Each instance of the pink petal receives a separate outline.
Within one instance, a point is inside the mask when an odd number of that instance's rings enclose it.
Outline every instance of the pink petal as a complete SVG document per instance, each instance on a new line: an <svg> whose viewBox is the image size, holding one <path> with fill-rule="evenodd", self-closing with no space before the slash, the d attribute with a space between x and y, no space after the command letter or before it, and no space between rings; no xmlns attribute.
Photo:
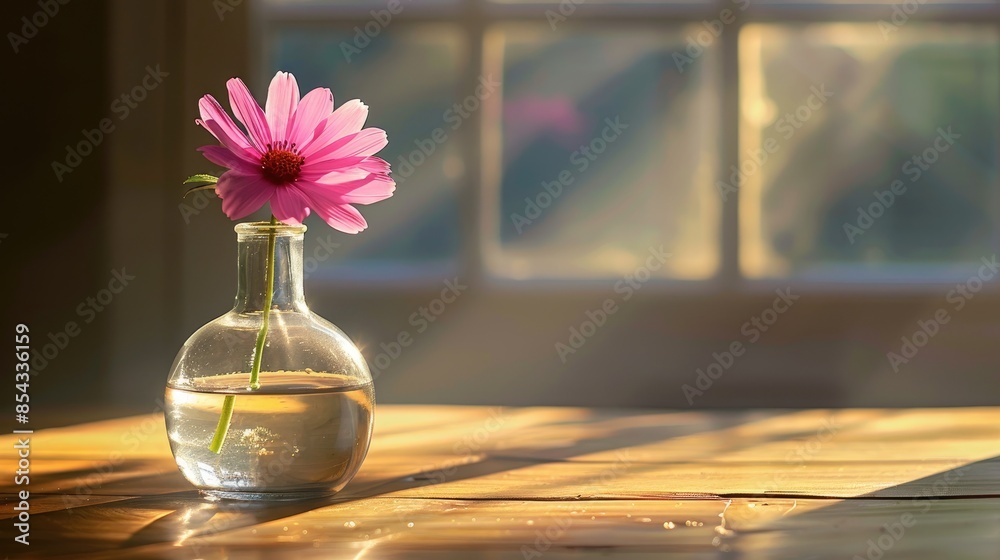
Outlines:
<svg viewBox="0 0 1000 560"><path fill-rule="evenodd" d="M392 197L395 190L395 182L390 180L386 181L371 181L366 187L357 189L346 195L342 196L345 202L353 204L369 205Z"/></svg>
<svg viewBox="0 0 1000 560"><path fill-rule="evenodd" d="M391 171L391 167L388 162L381 158L373 156L367 156L358 166L359 168L370 172L388 175Z"/></svg>
<svg viewBox="0 0 1000 560"><path fill-rule="evenodd" d="M347 233L357 233L367 228L367 223L359 211L349 203L369 204L390 197L395 188L395 184L388 176L372 174L363 179L345 182L338 182L342 174L335 173L325 178L330 183L324 183L300 180L297 184L309 199L311 208L330 226Z"/></svg>
<svg viewBox="0 0 1000 560"><path fill-rule="evenodd" d="M361 232L367 228L367 223L365 219L357 209L349 205L330 205L316 208L316 212L327 224L336 229L345 233L354 234Z"/></svg>
<svg viewBox="0 0 1000 560"><path fill-rule="evenodd" d="M196 123L204 127L224 145L230 149L236 155L248 161L253 161L255 155L259 160L260 152L252 146L244 133L240 130L214 97L207 95L198 100L201 117Z"/></svg>
<svg viewBox="0 0 1000 560"><path fill-rule="evenodd" d="M255 147L250 147L245 149L233 143L221 128L217 121L204 121L198 120L197 123L205 128L224 144L224 147L228 149L235 155L248 163L259 161L261 154Z"/></svg>
<svg viewBox="0 0 1000 560"><path fill-rule="evenodd" d="M392 179L383 175L371 175L367 180L351 184L351 190L339 196L343 201L347 203L367 205L384 200L391 197L395 191L396 185Z"/></svg>
<svg viewBox="0 0 1000 560"><path fill-rule="evenodd" d="M358 175L356 178L362 178L370 172L359 167L366 158L365 156L358 156L349 158L337 159L330 159L323 161L308 160L303 164L301 176L305 179L310 180L316 180L330 173L336 172L345 174L354 173Z"/></svg>
<svg viewBox="0 0 1000 560"><path fill-rule="evenodd" d="M264 112L253 97L244 83L238 78L232 78L227 83L227 88L229 92L231 106L235 115L245 126L252 141L261 152L266 152L268 144L272 143L272 136Z"/></svg>
<svg viewBox="0 0 1000 560"><path fill-rule="evenodd" d="M323 149L334 140L361 131L368 116L368 107L359 100L355 99L347 102L335 110L327 119L318 135L308 145L304 145L301 154L307 158L312 154Z"/></svg>
<svg viewBox="0 0 1000 560"><path fill-rule="evenodd" d="M344 167L334 167L330 170L323 170L321 165L306 169L300 174L299 180L316 183L321 182L325 184L339 184L364 179L368 177L370 173L356 166ZM332 160L329 162L324 162L332 165L346 160Z"/></svg>
<svg viewBox="0 0 1000 560"><path fill-rule="evenodd" d="M312 139L317 127L329 117L333 109L334 100L332 92L326 88L317 88L306 94L299 103L288 130L287 139L298 146L303 146Z"/></svg>
<svg viewBox="0 0 1000 560"><path fill-rule="evenodd" d="M370 204L391 197L395 189L395 182L387 176L383 175L371 174L363 178L343 181L340 173L333 173L318 181L300 181L299 185L313 203L312 208L317 209L322 206L348 204Z"/></svg>
<svg viewBox="0 0 1000 560"><path fill-rule="evenodd" d="M300 99L299 88L293 75L286 72L278 72L271 81L265 106L266 118L274 140L279 141L288 139L287 132Z"/></svg>
<svg viewBox="0 0 1000 560"><path fill-rule="evenodd" d="M268 180L259 175L242 174L232 171L228 171L221 176L216 189L217 194L222 200L222 210L231 220L238 220L260 209L272 196L276 189Z"/></svg>
<svg viewBox="0 0 1000 560"><path fill-rule="evenodd" d="M299 225L310 213L310 203L306 196L301 192L297 186L289 184L276 187L273 195L271 199L271 207L273 215L281 222L291 225Z"/></svg>
<svg viewBox="0 0 1000 560"><path fill-rule="evenodd" d="M310 156L306 156L306 161L314 165L332 159L339 159L357 156L372 156L386 146L388 142L385 131L377 128L368 128L361 131L339 139L330 144L326 147L317 151Z"/></svg>
<svg viewBox="0 0 1000 560"><path fill-rule="evenodd" d="M376 173L388 175L390 171L390 164L381 158L370 156L356 156L342 159L330 159L322 161L311 161L307 160L302 169L302 177L310 179L317 179L322 176L335 171L345 172L352 169L356 170L363 175L370 173Z"/></svg>
<svg viewBox="0 0 1000 560"><path fill-rule="evenodd" d="M215 145L209 145L198 148L198 151L202 152L206 159L217 165L238 171L242 174L254 174L259 167L259 162L252 163L235 154L227 147Z"/></svg>

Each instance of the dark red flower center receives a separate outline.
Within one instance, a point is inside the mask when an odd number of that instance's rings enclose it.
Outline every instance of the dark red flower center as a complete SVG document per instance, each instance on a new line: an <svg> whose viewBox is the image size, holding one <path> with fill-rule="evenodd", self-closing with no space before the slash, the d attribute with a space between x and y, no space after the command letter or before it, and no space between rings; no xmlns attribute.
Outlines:
<svg viewBox="0 0 1000 560"><path fill-rule="evenodd" d="M304 159L297 151L294 143L281 142L277 144L267 144L267 152L261 157L261 169L264 176L275 183L290 183L297 179L301 172Z"/></svg>

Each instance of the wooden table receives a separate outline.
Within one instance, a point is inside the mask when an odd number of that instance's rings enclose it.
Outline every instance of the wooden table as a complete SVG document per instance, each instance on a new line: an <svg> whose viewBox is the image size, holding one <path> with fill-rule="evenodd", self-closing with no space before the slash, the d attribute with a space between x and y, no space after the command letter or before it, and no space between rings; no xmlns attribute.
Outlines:
<svg viewBox="0 0 1000 560"><path fill-rule="evenodd" d="M181 478L170 455L160 414L41 431L31 435L30 546L13 543L15 436L2 438L4 539L1 550L10 557L155 558L662 558L819 559L823 558L1000 559L1000 408L887 410L703 412L628 411L563 408L498 408L426 406L380 406L369 456L356 479L337 497L306 503L251 504L208 502Z"/></svg>

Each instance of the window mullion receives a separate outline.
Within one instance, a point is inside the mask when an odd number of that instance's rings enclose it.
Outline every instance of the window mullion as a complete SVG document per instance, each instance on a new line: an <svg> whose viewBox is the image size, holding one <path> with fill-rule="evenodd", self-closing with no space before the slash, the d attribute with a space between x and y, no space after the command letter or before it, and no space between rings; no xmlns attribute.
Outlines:
<svg viewBox="0 0 1000 560"><path fill-rule="evenodd" d="M463 142L462 155L466 163L459 191L460 229L462 233L459 268L465 281L481 286L485 275L483 253L485 232L480 223L484 193L481 169L483 164L482 137L486 111L481 108L477 115L468 120L462 133ZM459 90L455 93L457 102L477 89L480 76L484 74L484 43L487 23L482 3L478 0L465 0L463 7L465 14L465 40L468 46L468 52L462 72L463 79L459 81Z"/></svg>
<svg viewBox="0 0 1000 560"><path fill-rule="evenodd" d="M739 124L740 112L738 39L744 20L742 12L735 11L737 20L720 36L719 45L721 49L719 66L721 91L720 100L719 141L720 145L718 166L716 181L722 181L734 166L739 167ZM740 193L738 188L737 192L729 193L724 198L719 193L721 206L720 219L720 252L721 258L718 276L723 285L733 286L742 280L739 259L739 209ZM711 188L718 191L714 184Z"/></svg>

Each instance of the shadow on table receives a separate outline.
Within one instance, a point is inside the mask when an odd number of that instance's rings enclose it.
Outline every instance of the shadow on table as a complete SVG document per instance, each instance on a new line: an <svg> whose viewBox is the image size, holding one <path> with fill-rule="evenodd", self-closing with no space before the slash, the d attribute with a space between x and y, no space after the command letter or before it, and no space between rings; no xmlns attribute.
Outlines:
<svg viewBox="0 0 1000 560"><path fill-rule="evenodd" d="M163 462L147 459L123 459L113 464L109 461L99 462L95 468L95 461L64 461L64 469L40 473L32 473L30 477L32 494L58 494L64 496L63 500L64 507L73 507L86 505L90 497L104 495L128 496L138 494L137 490L141 488L143 494L162 494L181 491L191 488L174 469L165 471Z"/></svg>
<svg viewBox="0 0 1000 560"><path fill-rule="evenodd" d="M926 477L843 500L831 505L784 517L777 521L734 536L730 543L733 550L745 552L767 548L767 556L776 560L807 560L833 557L868 560L898 558L910 560L970 559L995 560L1000 557L1000 508L997 500L1000 496L1000 456L972 463L960 464Z"/></svg>
<svg viewBox="0 0 1000 560"><path fill-rule="evenodd" d="M782 416L788 412L754 412L713 415L711 421L695 424L679 422L668 426L654 421L663 414L641 414L629 417L633 421L624 423L618 418L595 419L590 416L569 422L563 421L537 424L538 430L566 423L585 425L590 432L572 443L546 449L543 457L537 456L538 448L505 447L502 455L486 452L477 460L445 469L440 467L419 470L402 476L394 476L353 483L337 496L305 501L267 503L206 500L195 491L171 491L188 487L177 471L157 472L164 464L141 463L119 466L120 473L79 503L32 516L32 531L40 535L60 535L59 541L40 539L33 543L30 552L46 557L103 552L114 555L180 546L198 548L213 535L288 518L317 509L388 494L402 490L470 479L548 462L568 461L579 455L611 451L626 447L640 446L691 435L725 431L749 422ZM85 475L92 471L75 470L46 476L52 480ZM751 441L735 438L724 443L735 448L762 444L760 440ZM154 496L128 497L151 488L167 491ZM780 433L774 439L791 437L796 434Z"/></svg>

